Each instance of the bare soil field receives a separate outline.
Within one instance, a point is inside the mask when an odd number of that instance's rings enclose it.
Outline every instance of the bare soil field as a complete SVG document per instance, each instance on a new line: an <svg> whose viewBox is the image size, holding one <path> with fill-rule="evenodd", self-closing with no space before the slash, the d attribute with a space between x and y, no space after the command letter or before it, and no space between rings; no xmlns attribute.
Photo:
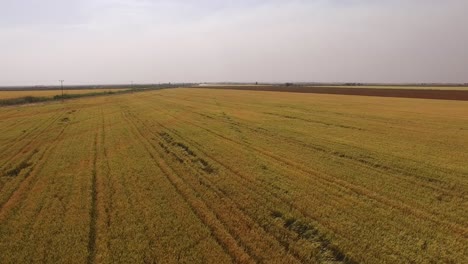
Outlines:
<svg viewBox="0 0 468 264"><path fill-rule="evenodd" d="M468 101L468 90L424 89L420 88L416 89L406 88L382 88L374 87L370 88L350 87L317 87L295 86L222 86L210 87L208 86L203 88L212 89L227 89L242 90L265 91L287 92L304 93L330 94L345 95L369 96L386 97L409 98L431 99L452 100Z"/></svg>

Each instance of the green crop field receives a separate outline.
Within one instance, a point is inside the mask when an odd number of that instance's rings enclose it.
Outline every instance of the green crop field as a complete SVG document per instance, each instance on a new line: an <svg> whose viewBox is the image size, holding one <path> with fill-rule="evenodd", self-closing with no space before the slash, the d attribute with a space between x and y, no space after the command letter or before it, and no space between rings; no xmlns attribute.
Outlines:
<svg viewBox="0 0 468 264"><path fill-rule="evenodd" d="M344 263L468 263L468 102L454 101L205 89L181 88L119 95L95 97L33 105L0 108L0 263Z"/></svg>

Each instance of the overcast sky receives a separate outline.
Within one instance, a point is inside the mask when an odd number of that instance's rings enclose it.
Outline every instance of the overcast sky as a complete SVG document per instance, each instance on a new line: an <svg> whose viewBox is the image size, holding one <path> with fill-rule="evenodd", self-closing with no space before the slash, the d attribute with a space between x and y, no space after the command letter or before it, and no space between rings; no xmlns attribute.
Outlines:
<svg viewBox="0 0 468 264"><path fill-rule="evenodd" d="M263 0L81 0L0 0L0 85L26 85L57 84L59 79L65 79L68 84L119 83L195 82L238 81L283 82L287 81L362 82L468 82L468 1L464 0L311 0L307 1Z"/></svg>

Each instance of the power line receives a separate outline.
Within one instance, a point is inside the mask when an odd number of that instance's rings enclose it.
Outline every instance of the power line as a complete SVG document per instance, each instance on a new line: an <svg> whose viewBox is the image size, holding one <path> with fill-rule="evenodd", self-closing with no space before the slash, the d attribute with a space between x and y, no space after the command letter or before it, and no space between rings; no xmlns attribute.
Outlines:
<svg viewBox="0 0 468 264"><path fill-rule="evenodd" d="M61 88L62 94L61 98L62 96L62 103L64 99L64 93L63 84L64 80L59 80L60 84L61 82Z"/></svg>

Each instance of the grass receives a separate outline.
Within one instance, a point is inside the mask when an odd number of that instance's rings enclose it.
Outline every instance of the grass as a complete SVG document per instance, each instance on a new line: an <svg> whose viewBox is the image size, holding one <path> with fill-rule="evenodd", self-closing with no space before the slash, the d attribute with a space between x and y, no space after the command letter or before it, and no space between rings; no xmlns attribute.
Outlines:
<svg viewBox="0 0 468 264"><path fill-rule="evenodd" d="M468 231L466 210L468 186L468 102L385 98L203 89L190 88L153 91L76 99L62 103L0 108L0 259L6 263L43 262L119 263L149 262L180 263L325 263L329 262L348 263L463 263L468 261Z"/></svg>

